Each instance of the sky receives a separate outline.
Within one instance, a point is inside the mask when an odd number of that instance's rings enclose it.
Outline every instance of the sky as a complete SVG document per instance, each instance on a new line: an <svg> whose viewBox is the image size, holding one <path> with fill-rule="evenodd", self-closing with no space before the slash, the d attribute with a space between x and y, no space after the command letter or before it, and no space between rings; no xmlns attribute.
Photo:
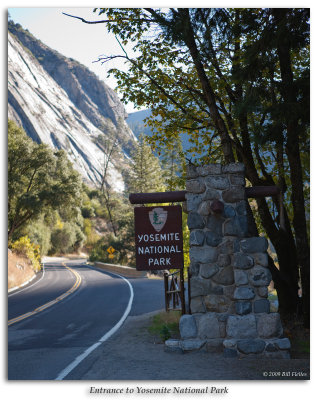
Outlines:
<svg viewBox="0 0 318 400"><path fill-rule="evenodd" d="M51 7L17 7L13 8L9 7L8 11L12 20L16 23L19 23L24 29L28 29L30 33L45 44L61 53L64 56L75 59L86 66L95 73L102 80L114 90L116 86L116 80L112 77L107 78L107 70L114 67L127 68L124 62L116 60L103 65L99 62L95 62L99 56L104 54L108 55L123 54L123 52L115 38L114 35L108 33L104 24L88 25L77 19L63 15L63 12L69 14L81 17L91 21L106 18L93 12L93 7L63 7L59 8ZM134 108L133 103L125 106L128 113L139 111ZM128 52L132 51L132 45L125 47Z"/></svg>

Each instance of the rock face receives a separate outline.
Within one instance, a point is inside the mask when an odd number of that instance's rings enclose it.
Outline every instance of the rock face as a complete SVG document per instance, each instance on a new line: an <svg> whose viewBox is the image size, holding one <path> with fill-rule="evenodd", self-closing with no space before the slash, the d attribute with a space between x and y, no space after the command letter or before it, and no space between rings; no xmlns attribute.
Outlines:
<svg viewBox="0 0 318 400"><path fill-rule="evenodd" d="M96 140L99 135L103 135L107 137L111 134L117 137L121 152L119 158L113 161L109 176L109 183L114 189L119 191L123 189L123 181L119 170L127 161L127 156L136 139L133 133L126 123L127 114L116 93L96 77L96 75L79 63L62 55L46 46L18 25L9 21L8 50L8 117L18 123L34 141L48 144L52 147L65 150L76 168L82 175L87 184L99 184L103 171L104 155Z"/></svg>
<svg viewBox="0 0 318 400"><path fill-rule="evenodd" d="M271 280L271 274L268 268L267 250L268 243L265 237L249 237L248 233L245 188L244 164L234 163L229 165L214 164L195 167L191 164L188 168L187 198L188 225L190 232L190 302L192 315L183 315L180 320L180 348L184 351L196 350L223 351L225 357L274 358L288 358L290 345L288 338L282 338L283 330L279 314L270 312L270 305L267 296L267 288Z"/></svg>

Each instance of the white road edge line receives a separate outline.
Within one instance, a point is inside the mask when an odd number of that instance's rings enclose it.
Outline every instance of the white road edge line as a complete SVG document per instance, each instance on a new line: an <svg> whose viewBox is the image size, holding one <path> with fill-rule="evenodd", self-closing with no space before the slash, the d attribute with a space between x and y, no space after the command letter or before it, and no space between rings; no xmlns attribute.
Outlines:
<svg viewBox="0 0 318 400"><path fill-rule="evenodd" d="M128 304L124 313L121 318L113 328L108 331L94 344L88 348L71 363L64 369L63 369L55 379L56 380L62 380L74 369L90 354L103 343L107 340L119 329L126 319L129 314L130 313L134 296L134 292L132 286L128 280L122 276L112 272L112 274L117 276L121 278L128 284L130 291L130 298Z"/></svg>
<svg viewBox="0 0 318 400"><path fill-rule="evenodd" d="M45 273L45 265L43 262L43 268L42 277L31 285L21 289L22 290L16 290L17 289L18 289L24 286L30 282L31 281L26 282L19 287L13 288L8 291L8 297L12 296L32 287L36 284L40 282L44 277ZM14 293L10 293L11 290L15 290L17 291L12 292ZM31 279L31 280L35 278L35 277Z"/></svg>

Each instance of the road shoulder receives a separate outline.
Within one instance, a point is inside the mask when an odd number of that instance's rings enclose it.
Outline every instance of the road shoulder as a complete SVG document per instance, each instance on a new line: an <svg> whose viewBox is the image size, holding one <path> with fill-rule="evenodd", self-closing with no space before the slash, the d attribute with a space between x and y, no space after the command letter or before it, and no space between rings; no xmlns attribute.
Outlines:
<svg viewBox="0 0 318 400"><path fill-rule="evenodd" d="M282 372L294 371L302 373L302 379L309 379L309 359L302 359L280 360L275 359L255 360L236 360L224 358L222 354L218 354L202 352L194 352L183 354L164 352L164 343L158 343L155 337L148 332L148 328L151 323L151 318L156 312L134 317L128 317L124 324L118 332L100 347L90 362L90 368L82 373L81 377L74 375L66 379L97 380L219 380L241 380L286 379L300 379L299 377L283 377ZM280 372L280 376L265 377L264 373L272 371Z"/></svg>

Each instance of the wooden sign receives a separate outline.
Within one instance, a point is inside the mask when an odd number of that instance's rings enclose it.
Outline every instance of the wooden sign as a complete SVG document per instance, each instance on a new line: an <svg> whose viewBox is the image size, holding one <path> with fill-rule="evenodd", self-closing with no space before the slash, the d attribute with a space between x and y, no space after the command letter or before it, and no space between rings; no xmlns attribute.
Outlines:
<svg viewBox="0 0 318 400"><path fill-rule="evenodd" d="M135 219L135 235L136 257L136 270L152 270L175 269L179 269L183 268L183 246L182 223L182 210L181 206L158 206L154 207L137 207L134 209Z"/></svg>

